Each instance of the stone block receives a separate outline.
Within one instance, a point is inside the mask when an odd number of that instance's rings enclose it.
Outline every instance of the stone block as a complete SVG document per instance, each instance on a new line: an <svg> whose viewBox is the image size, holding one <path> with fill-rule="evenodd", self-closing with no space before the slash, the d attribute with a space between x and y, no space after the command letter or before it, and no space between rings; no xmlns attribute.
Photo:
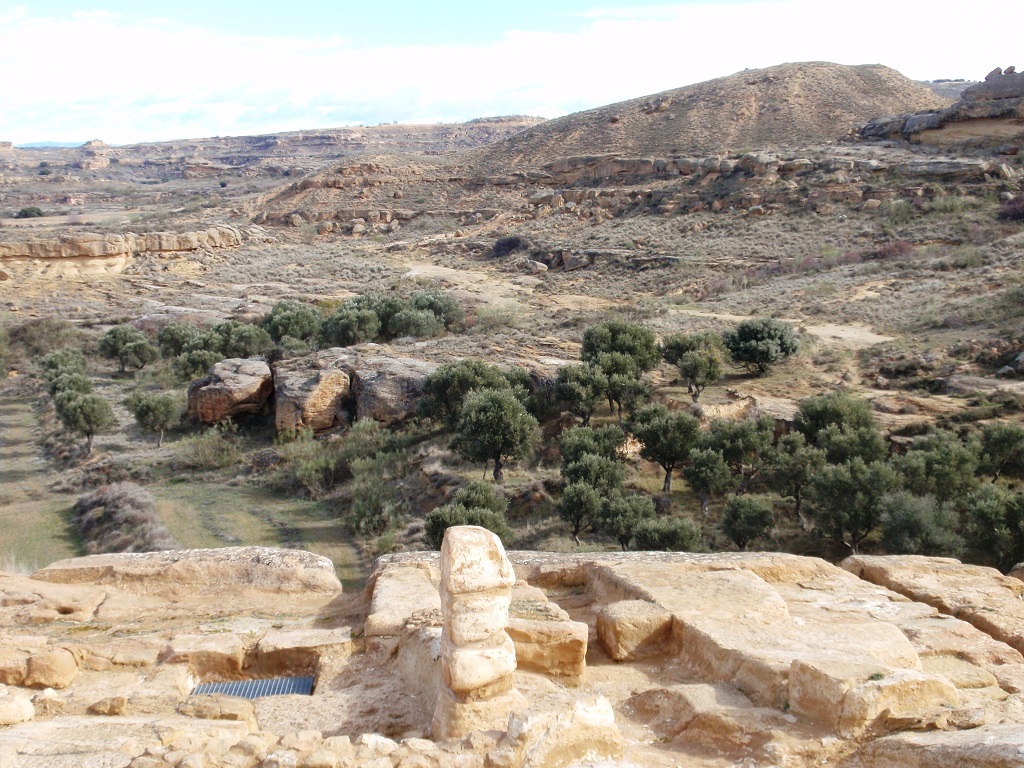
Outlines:
<svg viewBox="0 0 1024 768"><path fill-rule="evenodd" d="M672 640L672 615L665 609L651 602L638 600L616 602L602 607L597 620L598 641L610 657L618 661L633 661L665 653L669 650Z"/></svg>

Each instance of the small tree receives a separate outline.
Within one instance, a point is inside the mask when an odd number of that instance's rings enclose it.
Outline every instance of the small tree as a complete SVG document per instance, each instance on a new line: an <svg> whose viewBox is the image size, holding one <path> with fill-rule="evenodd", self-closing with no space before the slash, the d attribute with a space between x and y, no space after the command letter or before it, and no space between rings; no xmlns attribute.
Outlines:
<svg viewBox="0 0 1024 768"><path fill-rule="evenodd" d="M115 425L116 421L111 407L107 401L97 394L88 394L68 393L56 399L58 415L65 427L72 432L86 437L86 453L91 456L94 435Z"/></svg>
<svg viewBox="0 0 1024 768"><path fill-rule="evenodd" d="M638 494L624 495L617 493L603 501L596 523L602 532L616 539L623 551L627 550L638 526L644 522L655 518L655 505L649 497Z"/></svg>
<svg viewBox="0 0 1024 768"><path fill-rule="evenodd" d="M813 515L818 528L827 537L850 548L853 554L858 554L860 543L880 526L883 509L882 498L899 487L899 475L885 463L879 462L866 463L859 457L841 465L826 465L816 476L811 486L811 496L813 500Z"/></svg>
<svg viewBox="0 0 1024 768"><path fill-rule="evenodd" d="M448 363L441 366L425 378L423 387L424 393L419 405L419 411L423 416L440 420L450 429L456 426L461 415L464 402L470 393L485 389L500 390L509 389L508 379L499 367L474 359L465 359L454 363Z"/></svg>
<svg viewBox="0 0 1024 768"><path fill-rule="evenodd" d="M562 474L568 484L583 483L595 488L603 496L608 496L622 485L625 477L625 469L622 463L616 459L611 459L593 454L583 454L578 460L564 466Z"/></svg>
<svg viewBox="0 0 1024 768"><path fill-rule="evenodd" d="M808 444L825 450L827 462L834 464L844 463L856 457L868 463L884 459L887 452L886 444L875 422L870 403L866 400L840 392L815 396L801 400L794 421L794 431L804 435Z"/></svg>
<svg viewBox="0 0 1024 768"><path fill-rule="evenodd" d="M124 373L128 367L139 369L159 358L159 351L147 338L141 331L129 325L122 324L113 327L100 339L99 348L99 353L108 358L117 359L120 372Z"/></svg>
<svg viewBox="0 0 1024 768"><path fill-rule="evenodd" d="M683 467L682 474L688 485L701 498L701 513L706 516L711 496L723 494L735 489L737 484L736 479L723 457L721 451L696 448L690 451L687 464Z"/></svg>
<svg viewBox="0 0 1024 768"><path fill-rule="evenodd" d="M981 470L991 476L993 484L1003 475L1018 478L1024 476L1024 427L1018 424L996 423L983 426L981 442Z"/></svg>
<svg viewBox="0 0 1024 768"><path fill-rule="evenodd" d="M955 510L950 505L937 502L933 496L916 496L906 490L888 495L882 499L881 508L882 544L887 552L893 554L913 554L935 556L959 556L964 548L964 539L958 534L959 521Z"/></svg>
<svg viewBox="0 0 1024 768"><path fill-rule="evenodd" d="M584 333L581 351L581 359L585 362L596 363L600 355L608 353L621 353L631 358L640 371L649 371L657 365L660 357L654 332L649 328L638 324L614 320L599 323L588 328Z"/></svg>
<svg viewBox="0 0 1024 768"><path fill-rule="evenodd" d="M608 379L601 369L593 365L582 364L565 366L558 369L555 387L556 398L573 414L581 418L583 426L588 426L591 417L608 390Z"/></svg>
<svg viewBox="0 0 1024 768"><path fill-rule="evenodd" d="M689 335L677 334L665 338L661 348L666 361L676 366L686 384L694 402L698 402L700 395L706 387L721 380L725 349L720 335L709 332Z"/></svg>
<svg viewBox="0 0 1024 768"><path fill-rule="evenodd" d="M85 376L87 363L84 355L80 349L69 347L64 347L53 351L45 355L40 362L46 378L50 379L62 373L78 373Z"/></svg>
<svg viewBox="0 0 1024 768"><path fill-rule="evenodd" d="M221 353L213 351L198 349L185 352L172 360L172 368L179 379L188 380L204 377L213 365L222 359Z"/></svg>
<svg viewBox="0 0 1024 768"><path fill-rule="evenodd" d="M730 499L726 504L722 521L723 530L739 549L745 550L750 543L764 536L772 528L774 521L770 500L754 496L738 496Z"/></svg>
<svg viewBox="0 0 1024 768"><path fill-rule="evenodd" d="M755 420L742 420L716 419L711 422L708 430L701 438L701 445L721 452L725 461L739 481L738 493L743 494L758 472L771 448L774 435L774 421L767 415Z"/></svg>
<svg viewBox="0 0 1024 768"><path fill-rule="evenodd" d="M596 429L581 426L568 429L562 432L560 439L560 443L563 465L568 465L578 461L586 454L592 454L612 460L619 460L622 447L625 441L625 434L617 425L607 425Z"/></svg>
<svg viewBox="0 0 1024 768"><path fill-rule="evenodd" d="M723 336L723 341L734 362L749 371L761 375L765 374L771 366L794 354L798 348L796 335L791 326L785 323L769 318L761 318L742 321L731 331L727 331Z"/></svg>
<svg viewBox="0 0 1024 768"><path fill-rule="evenodd" d="M994 563L1004 571L1011 569L1015 564L1024 560L1024 495L1010 491L1000 486L984 485L969 498L966 505L967 536L972 546L984 559Z"/></svg>
<svg viewBox="0 0 1024 768"><path fill-rule="evenodd" d="M904 486L918 496L933 495L938 502L949 502L963 498L976 488L977 482L975 475L979 462L980 444L973 436L964 442L956 434L946 430L941 430L916 439L905 455L896 458L893 463L903 476Z"/></svg>
<svg viewBox="0 0 1024 768"><path fill-rule="evenodd" d="M615 414L618 405L618 414L621 422L622 405L625 399L631 396L632 384L641 379L641 370L637 364L635 358L625 352L602 352L596 356L593 363L604 375L606 382L605 396L609 405L609 414Z"/></svg>
<svg viewBox="0 0 1024 768"><path fill-rule="evenodd" d="M825 452L809 445L804 435L796 431L782 437L774 450L768 455L766 478L769 487L784 497L794 498L794 510L804 530L809 530L811 523L805 516L802 509L803 493L826 463Z"/></svg>
<svg viewBox="0 0 1024 768"><path fill-rule="evenodd" d="M90 379L77 371L62 371L59 368L55 375L48 380L48 388L51 395L55 397L58 394L64 392L71 392L81 394L87 394L93 392L93 386Z"/></svg>
<svg viewBox="0 0 1024 768"><path fill-rule="evenodd" d="M469 461L494 461L493 477L495 482L503 482L503 466L507 460L524 458L529 455L539 436L538 423L511 391L488 389L469 394L465 400L451 447Z"/></svg>
<svg viewBox="0 0 1024 768"><path fill-rule="evenodd" d="M579 534L592 526L600 514L602 507L603 501L598 491L586 483L577 483L566 486L559 503L559 514L569 527L576 545L580 543Z"/></svg>
<svg viewBox="0 0 1024 768"><path fill-rule="evenodd" d="M451 295L442 291L428 291L413 294L410 300L412 307L417 310L426 310L432 313L443 325L445 329L451 332L459 332L465 329L465 312L457 300Z"/></svg>
<svg viewBox="0 0 1024 768"><path fill-rule="evenodd" d="M298 301L290 300L284 300L275 304L270 311L263 319L261 323L275 341L279 342L286 336L301 340L307 340L314 339L318 334L321 326L322 316L319 310L312 306Z"/></svg>
<svg viewBox="0 0 1024 768"><path fill-rule="evenodd" d="M174 426L181 420L181 409L175 399L169 395L148 394L130 398L127 406L141 428L146 431L155 432L158 436L157 448L162 447L165 430Z"/></svg>
<svg viewBox="0 0 1024 768"><path fill-rule="evenodd" d="M164 357L171 358L177 357L187 351L195 349L210 348L218 341L213 334L190 323L180 322L174 322L166 325L157 332L157 342Z"/></svg>
<svg viewBox="0 0 1024 768"><path fill-rule="evenodd" d="M695 447L700 432L699 421L689 414L682 412L670 412L661 404L648 406L637 412L632 429L633 433L642 444L640 455L647 460L657 463L665 472L663 491L667 493L671 492L671 483L673 470L681 466L689 456L690 450Z"/></svg>

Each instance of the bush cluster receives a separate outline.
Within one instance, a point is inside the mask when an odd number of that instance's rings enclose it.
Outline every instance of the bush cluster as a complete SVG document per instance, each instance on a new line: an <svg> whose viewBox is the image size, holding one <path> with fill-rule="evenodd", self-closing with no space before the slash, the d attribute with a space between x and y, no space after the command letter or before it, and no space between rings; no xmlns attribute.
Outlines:
<svg viewBox="0 0 1024 768"><path fill-rule="evenodd" d="M154 499L149 492L134 483L124 482L101 487L79 498L72 509L72 517L75 527L83 542L86 554L129 552L145 552L175 549L178 545L170 533L158 520Z"/></svg>
<svg viewBox="0 0 1024 768"><path fill-rule="evenodd" d="M78 348L66 347L51 352L42 358L40 362L58 417L67 430L86 437L86 454L91 456L94 435L115 425L116 421L110 404L93 390L93 385L86 372L86 358Z"/></svg>

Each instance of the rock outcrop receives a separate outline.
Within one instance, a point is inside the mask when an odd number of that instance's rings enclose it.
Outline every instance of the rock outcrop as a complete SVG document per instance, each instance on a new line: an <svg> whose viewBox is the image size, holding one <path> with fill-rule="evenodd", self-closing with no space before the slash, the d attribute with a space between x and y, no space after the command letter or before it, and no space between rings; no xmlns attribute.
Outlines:
<svg viewBox="0 0 1024 768"><path fill-rule="evenodd" d="M404 420L414 413L423 390L424 379L438 368L437 364L415 359L374 356L361 359L353 370L353 391L355 403L355 412L358 418L369 418L383 424L388 425Z"/></svg>
<svg viewBox="0 0 1024 768"><path fill-rule="evenodd" d="M275 424L278 432L301 428L323 432L351 420L350 404L351 396L351 371L356 359L354 355L343 349L331 348L306 357L284 360L274 366L273 377L275 401Z"/></svg>
<svg viewBox="0 0 1024 768"><path fill-rule="evenodd" d="M271 371L266 362L256 359L236 359L223 360L212 366L207 377L192 382L188 390L188 406L187 411L189 419L207 424L216 424L239 415L259 413L264 409L274 389Z"/></svg>
<svg viewBox="0 0 1024 768"><path fill-rule="evenodd" d="M434 739L462 738L474 730L505 729L509 713L525 704L525 699L513 688L513 674L516 669L516 655L512 640L505 631L515 574L498 537L485 529L472 526L455 526L446 531L441 552L440 596L443 625L441 640L442 688L439 692L432 723Z"/></svg>
<svg viewBox="0 0 1024 768"><path fill-rule="evenodd" d="M237 247L243 243L243 235L237 228L226 225L216 225L204 230L182 233L109 234L85 233L64 236L56 240L20 241L0 243L0 259L49 259L104 258L130 256L143 252L162 253L195 251L204 248L224 248Z"/></svg>
<svg viewBox="0 0 1024 768"><path fill-rule="evenodd" d="M276 593L340 593L342 589L329 559L308 552L260 547L239 547L207 550L184 550L141 553L101 554L58 561L33 573L32 579L63 584L88 584L100 586L114 586L127 591L137 591L149 594L218 594L226 589Z"/></svg>

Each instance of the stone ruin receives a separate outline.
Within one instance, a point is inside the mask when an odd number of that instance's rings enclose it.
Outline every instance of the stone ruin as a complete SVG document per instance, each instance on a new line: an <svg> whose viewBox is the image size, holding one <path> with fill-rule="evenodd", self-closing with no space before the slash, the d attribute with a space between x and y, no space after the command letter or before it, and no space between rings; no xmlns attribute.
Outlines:
<svg viewBox="0 0 1024 768"><path fill-rule="evenodd" d="M380 557L363 594L344 595L328 560L308 553L258 548L95 556L59 562L28 576L0 573L0 768L256 768L556 768L573 765L802 768L827 764L847 768L1020 766L1024 752L1024 583L1024 566L1007 575L947 558L854 556L837 566L815 558L773 553L505 553L496 537L477 527L450 528L441 553L410 553ZM197 683L313 676L313 694L249 698L193 692Z"/></svg>

